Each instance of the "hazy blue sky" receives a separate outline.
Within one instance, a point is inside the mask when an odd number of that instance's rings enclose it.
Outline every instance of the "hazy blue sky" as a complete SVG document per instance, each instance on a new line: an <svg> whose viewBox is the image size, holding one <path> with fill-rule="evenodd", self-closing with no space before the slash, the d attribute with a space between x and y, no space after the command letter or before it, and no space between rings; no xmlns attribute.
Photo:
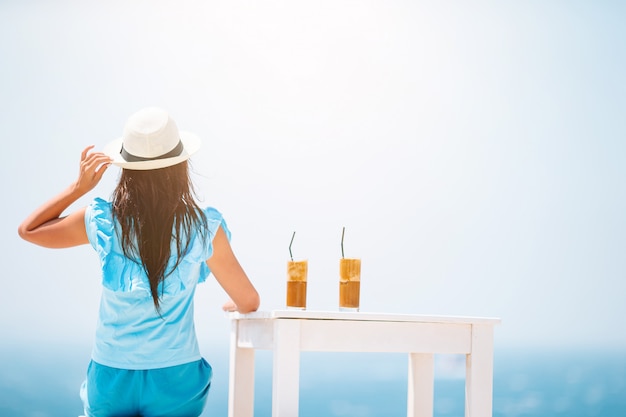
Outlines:
<svg viewBox="0 0 626 417"><path fill-rule="evenodd" d="M4 0L0 4L0 132L5 154L1 168L4 207L1 233L4 271L0 303L0 332L3 344L90 345L100 292L97 257L89 246L63 251L45 250L18 240L16 226L36 206L71 183L76 174L80 150L91 143L100 148L120 135L127 116L146 105L167 108L182 129L194 131L204 139L203 149L192 159L202 203L220 208L232 229L235 252L262 294L262 309L283 308L288 244L295 229L294 257L309 259L309 308L336 310L341 229L346 226L345 256L362 258L362 311L501 317L503 322L496 332L497 346L626 346L626 184L626 3L618 1L416 1L335 0L213 1L38 1ZM202 344L228 344L228 323L219 309L226 296L213 281L198 289L198 324ZM108 197L120 171L113 167L97 189L78 204L83 205L96 195Z"/></svg>

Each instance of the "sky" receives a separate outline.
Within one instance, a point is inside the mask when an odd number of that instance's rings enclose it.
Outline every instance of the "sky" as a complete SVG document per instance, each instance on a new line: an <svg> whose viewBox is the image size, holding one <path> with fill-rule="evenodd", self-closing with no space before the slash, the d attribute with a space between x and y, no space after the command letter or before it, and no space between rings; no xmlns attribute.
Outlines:
<svg viewBox="0 0 626 417"><path fill-rule="evenodd" d="M19 240L16 226L40 204L68 186L76 178L81 149L92 144L99 149L120 136L128 115L153 104L168 110L181 129L196 132L203 140L203 148L191 159L200 204L218 207L231 229L233 250L262 296L261 310L284 309L286 266L293 231L293 258L309 260L308 309L337 310L341 228L345 227L344 256L362 258L361 312L500 317L495 334L496 347L625 348L626 284L626 116L626 4L618 1L433 1L368 0L168 1L1 1L0 6L0 133L6 153L0 168L5 199L0 234L4 271L0 296L0 333L5 346L89 346L92 340L100 292L98 258L90 246L51 251ZM201 345L225 347L229 340L229 321L219 309L227 296L213 280L197 288L197 326ZM97 188L71 208L83 206L96 196L109 198L120 171L112 167Z"/></svg>

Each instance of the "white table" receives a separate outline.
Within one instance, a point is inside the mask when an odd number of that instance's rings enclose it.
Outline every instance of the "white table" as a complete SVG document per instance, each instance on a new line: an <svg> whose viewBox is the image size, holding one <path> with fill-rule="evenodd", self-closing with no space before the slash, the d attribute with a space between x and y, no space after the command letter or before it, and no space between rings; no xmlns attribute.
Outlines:
<svg viewBox="0 0 626 417"><path fill-rule="evenodd" d="M501 320L493 318L433 316L339 312L283 310L231 315L232 325L230 359L229 402L229 417L252 417L254 405L254 349L273 349L272 417L296 417L299 411L299 385L300 351L352 352L403 352L409 354L408 377L408 417L432 417L434 393L434 354L466 354L466 417L487 417L492 415L493 365L493 328Z"/></svg>

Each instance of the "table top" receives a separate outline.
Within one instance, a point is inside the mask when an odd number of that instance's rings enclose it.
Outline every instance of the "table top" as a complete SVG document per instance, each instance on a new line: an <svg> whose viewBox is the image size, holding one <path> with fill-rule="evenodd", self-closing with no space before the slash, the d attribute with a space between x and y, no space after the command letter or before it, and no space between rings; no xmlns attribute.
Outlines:
<svg viewBox="0 0 626 417"><path fill-rule="evenodd" d="M452 316L430 315L422 315L387 313L354 312L334 311L298 310L271 310L269 311L258 311L246 314L236 313L229 313L228 315L231 319L240 320L264 320L287 319L324 320L365 321L406 322L437 323L464 324L488 324L495 325L501 322L500 318L486 317Z"/></svg>

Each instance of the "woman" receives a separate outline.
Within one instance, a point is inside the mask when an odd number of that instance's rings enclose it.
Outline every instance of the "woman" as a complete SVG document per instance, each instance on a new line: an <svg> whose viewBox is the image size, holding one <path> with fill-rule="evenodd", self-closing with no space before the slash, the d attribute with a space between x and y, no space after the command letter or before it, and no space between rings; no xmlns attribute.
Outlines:
<svg viewBox="0 0 626 417"><path fill-rule="evenodd" d="M259 295L240 265L229 244L230 233L220 213L211 207L202 209L195 203L188 171L188 159L200 146L199 138L188 132L178 131L175 123L164 110L148 107L131 116L125 125L123 137L109 144L103 152L93 152L91 145L82 152L78 179L68 188L33 212L19 227L20 236L30 242L49 248L65 248L90 243L96 251L101 261L103 288L92 358L81 391L86 416L104 416L183 417L200 416L205 405L212 375L211 366L200 356L193 320L193 300L196 284L204 281L211 272L231 299L222 308L227 311L251 312L259 307ZM122 171L110 202L97 198L86 207L62 216L69 206L97 185L110 164L119 165Z"/></svg>

